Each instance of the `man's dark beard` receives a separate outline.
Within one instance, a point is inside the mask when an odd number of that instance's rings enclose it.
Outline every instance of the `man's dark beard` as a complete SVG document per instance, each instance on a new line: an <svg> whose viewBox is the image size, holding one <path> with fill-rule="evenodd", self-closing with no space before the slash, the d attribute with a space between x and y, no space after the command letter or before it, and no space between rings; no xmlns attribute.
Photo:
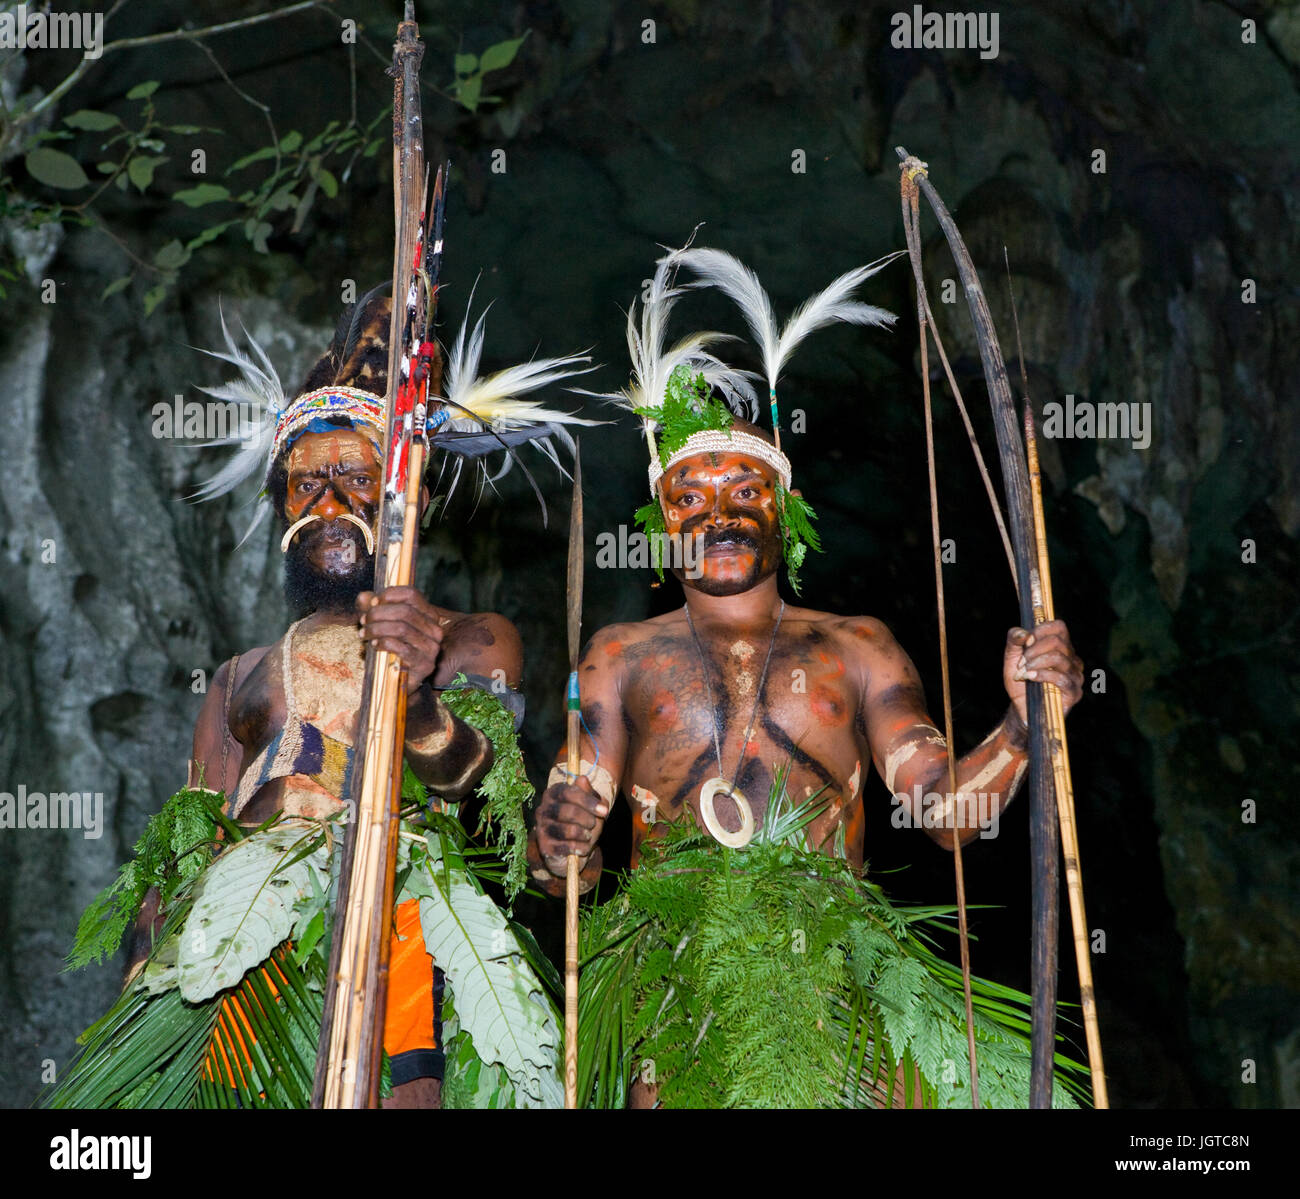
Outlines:
<svg viewBox="0 0 1300 1199"><path fill-rule="evenodd" d="M284 595L295 619L313 612L347 613L353 610L357 596L362 592L372 588L374 575L374 556L366 552L364 538L359 528L347 521L335 522L353 543L356 554L355 566L345 575L323 575L311 564L308 554L315 541L329 531L330 526L319 522L306 526L291 542L285 556Z"/></svg>

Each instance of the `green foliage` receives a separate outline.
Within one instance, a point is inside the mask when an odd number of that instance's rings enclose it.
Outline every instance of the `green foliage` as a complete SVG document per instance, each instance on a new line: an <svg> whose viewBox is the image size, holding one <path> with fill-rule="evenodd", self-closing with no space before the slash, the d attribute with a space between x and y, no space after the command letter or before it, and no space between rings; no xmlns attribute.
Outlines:
<svg viewBox="0 0 1300 1199"><path fill-rule="evenodd" d="M41 1097L41 1106L62 1108L171 1107L304 1107L309 1103L327 967L325 940L311 933L321 920L324 884L323 864L311 857L322 843L321 831L285 823L256 831L231 845L204 870L201 855L198 872L169 886L164 927L143 971L129 984L109 1012L78 1039L83 1049L57 1086ZM197 942L217 940L194 927L204 916L202 896L205 882L218 891L221 863L260 855L261 865L252 892L280 891L279 883L306 868L311 880L310 892L298 887L287 922L288 938L270 946L263 957L222 989L207 988L196 1003L181 994L181 960ZM224 1082L210 1067L217 1061L241 1063Z"/></svg>
<svg viewBox="0 0 1300 1199"><path fill-rule="evenodd" d="M486 734L494 749L494 764L477 787L478 793L485 801L476 836L489 835L491 846L500 854L505 866L504 885L508 902L512 902L527 883L526 845L528 836L524 811L534 792L526 773L514 726L514 715L490 692L465 686L465 676L458 675L448 690L442 693L442 701L457 717Z"/></svg>
<svg viewBox="0 0 1300 1199"><path fill-rule="evenodd" d="M201 873L173 888L162 933L144 968L106 1015L81 1037L82 1050L59 1084L41 1097L42 1106L66 1108L143 1107L305 1107L309 1103L327 971L329 874L324 856L330 849L320 827L297 821L271 824L230 847ZM447 974L444 1027L451 1106L559 1106L563 1099L558 1066L558 977L527 931L512 923L482 892L476 865L465 857L466 834L453 819L437 813L424 834L402 823L397 890L400 902L419 898L425 943ZM281 938L245 970L245 953L226 987L206 986L188 1000L179 983L198 932L209 942L203 962L226 963L223 928L233 924L249 946ZM277 915L257 910L272 891ZM203 924L214 913L221 924ZM407 791L420 788L411 776Z"/></svg>
<svg viewBox="0 0 1300 1199"><path fill-rule="evenodd" d="M797 596L800 592L798 574L810 546L814 551L821 552L820 537L811 522L816 518L816 513L806 501L788 491L779 480L777 486L777 507L783 543L783 553L787 566L790 585Z"/></svg>
<svg viewBox="0 0 1300 1199"><path fill-rule="evenodd" d="M289 821L249 837L222 853L196 882L192 892L192 906L177 958L178 986L188 1002L200 1002L233 985L257 964L262 963L298 923L300 904L328 888L329 876L324 834L319 826Z"/></svg>
<svg viewBox="0 0 1300 1199"><path fill-rule="evenodd" d="M660 580L664 578L663 557L664 536L666 532L666 525L661 501L656 497L636 511L634 518L635 524L640 527L648 538L651 556L651 565L656 571Z"/></svg>
<svg viewBox="0 0 1300 1199"><path fill-rule="evenodd" d="M671 374L661 407L633 408L638 415L658 422L657 438L660 463L663 467L694 433L708 430L729 431L734 421L731 411L722 400L715 398L702 373L692 374L688 367L680 366Z"/></svg>
<svg viewBox="0 0 1300 1199"><path fill-rule="evenodd" d="M126 90L124 102L136 107L132 116L81 108L62 118L61 127L40 131L34 116L47 104L24 96L14 108L13 119L0 128L0 148L15 144L35 189L7 172L0 181L0 217L29 229L52 223L94 226L125 249L135 265L104 288L101 299L119 293L141 276L150 282L141 299L148 316L179 282L180 273L196 251L237 228L257 253L271 253L268 239L277 231L299 233L320 196L335 200L359 158L372 158L385 143L389 110L378 112L369 123L333 120L312 137L299 130L278 134L269 109L263 109L271 137L269 144L226 167L228 186L184 175L190 184L173 191L174 215L180 217L178 235L160 249L133 249L109 227L100 199L109 188L166 202L163 168L173 160L167 146L182 138L177 156L189 166L194 133L223 134L224 130L164 121L157 107L160 82L147 79ZM42 188L73 195L52 202L41 195ZM55 90L59 95L74 83L83 68L79 68ZM49 144L81 138L65 149ZM208 208L201 218L188 211Z"/></svg>
<svg viewBox="0 0 1300 1199"><path fill-rule="evenodd" d="M444 1040L454 1104L467 1106L559 1107L564 1093L559 1077L558 979L548 964L543 964L533 938L513 922L483 893L478 880L457 847L459 837L453 821L443 819L423 837L409 843L409 869L404 876L398 902L418 897L424 944L446 974L444 1005L450 1000L455 1019L449 1028L444 1010Z"/></svg>
<svg viewBox="0 0 1300 1199"><path fill-rule="evenodd" d="M729 851L688 825L645 847L645 858L615 899L588 912L582 935L579 1092L591 1107L622 1106L634 1076L657 1083L664 1107L889 1107L896 1077L906 1079L906 1102L917 1074L926 1106L970 1106L961 975L925 944L950 913L940 908L899 909L842 861L808 850L802 843L812 806L793 809L778 791L769 807L768 829L743 851ZM1025 1106L1028 1093L1027 996L975 979L975 1026L982 1102L989 1106ZM1073 1106L1083 1068L1058 1056L1063 1069L1054 1098L1059 1106Z"/></svg>
<svg viewBox="0 0 1300 1199"><path fill-rule="evenodd" d="M472 54L457 53L453 59L454 79L447 89L451 98L471 112L476 112L480 105L501 103L503 97L483 94L483 79L486 74L510 65L530 31L525 31L524 35L497 43L487 48L480 57Z"/></svg>
<svg viewBox="0 0 1300 1199"><path fill-rule="evenodd" d="M479 1055L470 1034L461 1028L455 1009L454 996L449 988L444 991L442 1010L445 1069L440 1103L444 1109L499 1109L515 1107L515 1090L505 1069L497 1064L485 1064Z"/></svg>
<svg viewBox="0 0 1300 1199"><path fill-rule="evenodd" d="M73 970L94 961L101 961L117 951L126 928L132 923L149 888L158 886L163 904L169 903L179 888L196 877L206 864L219 825L224 796L203 790L184 788L171 797L150 821L134 847L134 858L120 868L117 879L91 902L81 917L66 967Z"/></svg>

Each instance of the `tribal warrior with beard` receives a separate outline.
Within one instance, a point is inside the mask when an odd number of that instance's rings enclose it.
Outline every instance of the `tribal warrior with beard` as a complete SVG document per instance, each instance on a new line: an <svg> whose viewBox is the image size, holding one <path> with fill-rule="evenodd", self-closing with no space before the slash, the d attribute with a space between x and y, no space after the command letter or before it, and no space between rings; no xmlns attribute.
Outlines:
<svg viewBox="0 0 1300 1199"><path fill-rule="evenodd" d="M284 402L274 370L259 349L260 367L227 340L229 353L216 355L239 366L245 379L210 393L228 399L258 392L268 414L265 429L200 495L223 495L254 469L265 472L265 495L283 531L285 597L296 620L277 642L238 654L218 668L195 726L189 784L226 794L228 815L247 826L257 826L276 815L320 821L341 814L350 787L367 645L398 655L407 673L405 761L431 795L450 802L465 798L493 764L493 747L486 734L457 718L438 696L458 676L491 693L521 720L522 643L512 623L496 613L462 614L433 605L413 586L373 592L375 526L381 498L389 300L367 298L343 319L331 348L312 370L298 399ZM564 434L555 422L574 419L512 397L566 375L577 358L538 360L483 379L476 378L482 321L467 353L463 328L447 367L445 401L454 411L437 445L469 457L530 441L556 459L545 438ZM395 911L384 1044L391 1062L393 1093L383 1106L437 1106L443 1065L436 996L440 976L424 946L417 900L408 900ZM148 900L137 925L136 963L147 955L154 912ZM421 509L430 500L422 486Z"/></svg>
<svg viewBox="0 0 1300 1199"><path fill-rule="evenodd" d="M776 772L788 768L783 791L797 804L812 796L821 810L804 831L807 848L840 857L860 872L864 859L864 805L872 766L914 823L950 851L954 827L964 845L1005 808L1027 770L1026 678L1057 685L1068 711L1081 696L1082 666L1059 619L1031 632L1013 627L1006 635L1001 676L1010 704L1001 722L956 764L957 796L947 795L948 746L928 714L918 672L883 622L871 616L841 616L785 603L777 588L782 558L797 567L803 552L790 553L800 522L792 513L811 514L791 484L791 466L766 430L732 417L710 393L745 390L698 342L694 357L637 365L633 411L655 414L659 453L652 448L651 487L669 539L696 538L699 555L694 571L674 570L686 593L683 607L654 619L605 627L590 640L578 666L583 716L582 773L576 782L565 775L563 749L539 805L529 852L534 877L549 893L562 895L567 856L579 856L583 891L595 886L601 867L600 835L619 792L631 806L633 867L649 843L678 821L692 821L723 844L741 848L764 823ZM630 1089L630 1106L653 1106L656 1090L639 1079ZM922 812L920 796L943 796L941 813ZM667 394L660 405L647 404L646 385ZM992 811L977 811L974 792L992 798ZM661 305L676 294L657 276ZM693 411L697 432L681 436Z"/></svg>

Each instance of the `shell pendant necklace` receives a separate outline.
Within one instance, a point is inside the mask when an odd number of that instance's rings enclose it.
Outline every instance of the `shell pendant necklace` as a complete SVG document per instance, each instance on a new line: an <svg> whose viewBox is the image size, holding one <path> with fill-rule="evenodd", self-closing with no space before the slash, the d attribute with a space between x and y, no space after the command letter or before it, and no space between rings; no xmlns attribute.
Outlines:
<svg viewBox="0 0 1300 1199"><path fill-rule="evenodd" d="M688 606L683 607L700 664L710 710L718 774L702 783L699 798L701 817L710 833L720 844L732 848L741 848L751 840L755 830L752 808L744 795L736 786L764 694L766 679L786 603L782 601L774 627L758 685L754 707L741 746L740 755L732 778L729 782L723 775L723 770L715 707L713 702L707 661ZM717 818L713 802L719 794L725 794L733 800L740 814L741 826L735 833L726 829Z"/></svg>

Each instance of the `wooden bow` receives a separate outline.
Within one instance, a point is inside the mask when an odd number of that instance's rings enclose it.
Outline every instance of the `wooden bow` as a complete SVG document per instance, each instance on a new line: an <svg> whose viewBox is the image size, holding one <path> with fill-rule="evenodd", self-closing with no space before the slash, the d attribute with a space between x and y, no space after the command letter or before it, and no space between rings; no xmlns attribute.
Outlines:
<svg viewBox="0 0 1300 1199"><path fill-rule="evenodd" d="M934 324L922 278L918 224L918 191L926 196L943 230L960 274L975 330L992 411L1009 518L1009 539L1002 529L1019 597L1021 627L1035 627L1035 597L1042 595L1039 551L1041 546L1045 570L1046 539L1037 537L1025 445L1021 439L1007 374L989 309L972 259L952 217L928 179L926 165L897 146L902 172L903 217L918 291L918 313L922 328L923 374L929 375L924 364L925 326ZM1053 771L1053 753L1045 711L1044 685L1031 680L1026 686L1030 747L1032 917L1031 1108L1051 1106L1056 1010L1058 943L1058 864L1060 853ZM1093 1060L1095 1097L1104 1100L1104 1088L1096 1090L1100 1071L1099 1046ZM959 404L961 399L937 334L939 353ZM981 459L980 464L1001 529L1000 512ZM959 906L964 909L958 856ZM974 436L963 405L962 412L974 446ZM1063 757L1063 728L1056 757ZM963 969L967 970L963 920ZM1077 850L1071 864L1077 876ZM945 710L951 706L945 694Z"/></svg>

